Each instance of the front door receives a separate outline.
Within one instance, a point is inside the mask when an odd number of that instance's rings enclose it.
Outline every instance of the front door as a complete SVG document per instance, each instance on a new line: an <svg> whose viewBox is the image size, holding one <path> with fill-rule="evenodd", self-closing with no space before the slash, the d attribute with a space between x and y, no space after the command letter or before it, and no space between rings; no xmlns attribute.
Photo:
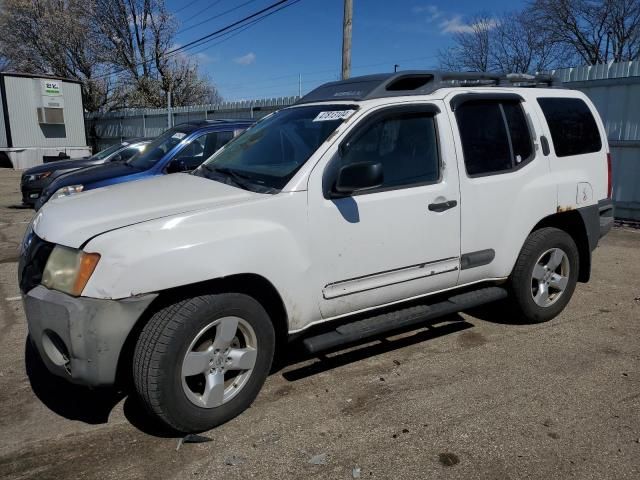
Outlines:
<svg viewBox="0 0 640 480"><path fill-rule="evenodd" d="M454 286L457 282L460 256L460 218L458 178L455 153L451 146L451 128L445 116L435 104L380 108L360 120L347 137L331 147L311 173L308 186L310 224L314 264L314 274L322 317L328 318L394 302ZM358 192L342 198L332 198L331 192L340 167L357 162L380 162L385 180L379 188Z"/></svg>

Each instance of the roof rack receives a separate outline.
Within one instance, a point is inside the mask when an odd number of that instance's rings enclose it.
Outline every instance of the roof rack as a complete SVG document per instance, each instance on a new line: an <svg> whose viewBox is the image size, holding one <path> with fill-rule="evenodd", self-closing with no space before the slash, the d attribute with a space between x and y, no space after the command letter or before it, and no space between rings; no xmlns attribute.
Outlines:
<svg viewBox="0 0 640 480"><path fill-rule="evenodd" d="M345 80L326 83L313 90L299 100L297 104L334 100L347 100L358 101L379 98L412 95L423 95L432 93L440 88L457 87L505 86L516 87L551 87L555 85L555 80L551 75L504 74L480 72L421 71L417 70L393 73L377 74L355 77Z"/></svg>

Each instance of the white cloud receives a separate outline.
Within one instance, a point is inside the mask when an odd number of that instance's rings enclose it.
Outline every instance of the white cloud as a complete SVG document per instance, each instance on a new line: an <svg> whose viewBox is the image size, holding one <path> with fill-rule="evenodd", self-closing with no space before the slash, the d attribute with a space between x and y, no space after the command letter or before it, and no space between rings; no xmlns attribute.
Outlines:
<svg viewBox="0 0 640 480"><path fill-rule="evenodd" d="M211 55L207 53L203 52L198 52L193 55L196 59L199 64L202 65L213 63L220 61L220 56L218 55Z"/></svg>
<svg viewBox="0 0 640 480"><path fill-rule="evenodd" d="M249 65L255 62L256 58L256 54L252 52L250 52L245 55L238 57L233 60L236 63L242 65Z"/></svg>
<svg viewBox="0 0 640 480"><path fill-rule="evenodd" d="M499 21L497 19L491 18L481 20L474 23L464 23L461 15L455 15L449 19L446 19L440 23L441 31L443 33L473 33L474 31L486 29L487 30L491 30L495 28L499 25Z"/></svg>
<svg viewBox="0 0 640 480"><path fill-rule="evenodd" d="M426 15L426 21L430 22L434 21L439 18L442 17L443 13L439 8L439 7L435 5L428 4L426 5L416 6L412 8L413 14L420 15Z"/></svg>

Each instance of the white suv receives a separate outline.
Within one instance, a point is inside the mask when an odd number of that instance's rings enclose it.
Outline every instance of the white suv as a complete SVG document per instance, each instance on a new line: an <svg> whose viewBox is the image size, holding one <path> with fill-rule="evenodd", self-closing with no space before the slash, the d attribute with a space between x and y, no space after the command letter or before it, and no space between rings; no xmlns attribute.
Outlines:
<svg viewBox="0 0 640 480"><path fill-rule="evenodd" d="M553 319L567 305L578 281L589 281L592 251L613 223L608 149L604 127L592 103L581 92L552 88L550 78L433 72L405 72L362 77L322 85L295 104L269 116L224 147L194 172L102 188L50 202L35 217L24 241L19 275L31 338L50 371L87 386L109 385L131 375L138 395L158 418L178 432L203 431L231 419L252 404L271 368L273 357L297 333L310 353L333 348L496 300L511 303L514 320L537 322Z"/></svg>

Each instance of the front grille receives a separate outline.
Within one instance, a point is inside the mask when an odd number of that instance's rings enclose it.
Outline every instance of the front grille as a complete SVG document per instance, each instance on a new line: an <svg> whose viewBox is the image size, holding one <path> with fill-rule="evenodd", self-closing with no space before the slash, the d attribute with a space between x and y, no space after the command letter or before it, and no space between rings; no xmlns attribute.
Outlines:
<svg viewBox="0 0 640 480"><path fill-rule="evenodd" d="M26 244L20 258L18 270L18 279L21 292L26 293L41 283L43 272L50 254L54 247L54 244L41 239L36 234L31 234L31 238L24 239Z"/></svg>

